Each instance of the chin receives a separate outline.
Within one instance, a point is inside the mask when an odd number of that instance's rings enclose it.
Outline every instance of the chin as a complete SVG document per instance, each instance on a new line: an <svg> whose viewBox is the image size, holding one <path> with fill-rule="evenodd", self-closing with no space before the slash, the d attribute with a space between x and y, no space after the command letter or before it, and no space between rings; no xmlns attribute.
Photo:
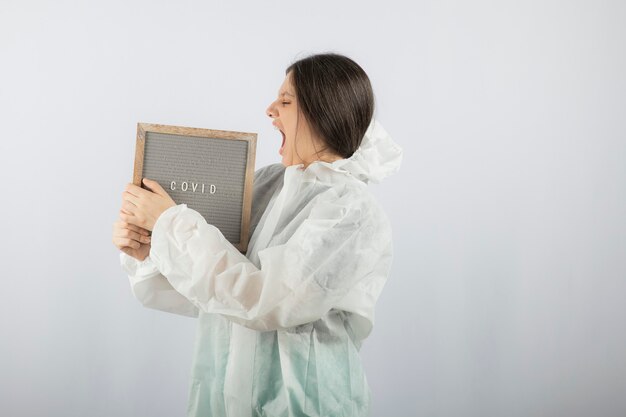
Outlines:
<svg viewBox="0 0 626 417"><path fill-rule="evenodd" d="M294 162L292 158L289 158L289 155L288 157L287 152L283 152L283 154L279 156L281 156L281 163L286 167L287 167L294 164Z"/></svg>

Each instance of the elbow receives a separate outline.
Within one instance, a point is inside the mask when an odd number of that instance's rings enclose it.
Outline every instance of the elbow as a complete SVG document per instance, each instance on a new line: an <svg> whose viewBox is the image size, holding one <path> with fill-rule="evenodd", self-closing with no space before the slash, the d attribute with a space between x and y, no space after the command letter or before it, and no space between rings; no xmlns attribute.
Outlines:
<svg viewBox="0 0 626 417"><path fill-rule="evenodd" d="M194 318L198 318L199 309L185 298L173 291L162 291L149 287L144 288L136 286L132 290L135 297L143 307L170 313Z"/></svg>
<svg viewBox="0 0 626 417"><path fill-rule="evenodd" d="M131 286L131 292L136 300L144 307L151 308L154 302L155 297L155 293L153 289L146 285L141 285L144 283L140 282Z"/></svg>

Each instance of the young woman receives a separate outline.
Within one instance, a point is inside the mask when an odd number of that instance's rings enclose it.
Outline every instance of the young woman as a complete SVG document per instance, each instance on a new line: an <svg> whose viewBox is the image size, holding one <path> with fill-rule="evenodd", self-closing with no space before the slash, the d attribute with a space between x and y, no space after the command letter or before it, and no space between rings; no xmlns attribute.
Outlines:
<svg viewBox="0 0 626 417"><path fill-rule="evenodd" d="M391 269L392 238L389 220L366 188L369 181L379 181L399 169L402 151L373 118L374 99L370 81L362 68L349 58L336 54L318 54L299 60L288 67L276 99L266 109L282 140L279 151L283 161L260 169L255 172L250 241L245 257L197 212L183 204L177 205L157 182L144 180L150 191L129 183L124 192L120 220L114 224L113 243L122 250L120 261L128 275L134 295L144 306L199 318L188 410L189 416L367 416L371 397L358 352L372 328L375 304Z"/></svg>

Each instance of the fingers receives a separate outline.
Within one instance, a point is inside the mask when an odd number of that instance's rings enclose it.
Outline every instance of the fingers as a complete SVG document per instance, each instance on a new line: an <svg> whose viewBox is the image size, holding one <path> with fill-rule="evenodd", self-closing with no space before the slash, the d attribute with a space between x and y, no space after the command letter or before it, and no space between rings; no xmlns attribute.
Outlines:
<svg viewBox="0 0 626 417"><path fill-rule="evenodd" d="M177 204L175 202L164 188L156 181L145 178L142 181L153 193L175 204Z"/></svg>
<svg viewBox="0 0 626 417"><path fill-rule="evenodd" d="M133 214L137 206L137 205L134 204L126 200L125 199L122 203L122 207L123 211L124 212L128 214Z"/></svg>
<svg viewBox="0 0 626 417"><path fill-rule="evenodd" d="M119 249L128 255L133 257L139 261L141 261L145 260L149 253L150 252L147 252L127 247L124 247Z"/></svg>
<svg viewBox="0 0 626 417"><path fill-rule="evenodd" d="M140 228L146 229L147 227L144 211L139 208L143 206L151 204L156 194L150 191L137 186L132 183L128 183L122 195L122 206L119 213L119 219L125 223L134 225ZM158 183L148 180L149 182L154 183L158 186ZM143 201L144 204L140 203Z"/></svg>
<svg viewBox="0 0 626 417"><path fill-rule="evenodd" d="M142 182L153 192L159 194L163 191L164 191L160 184L157 181L151 180L147 178L143 178Z"/></svg>
<svg viewBox="0 0 626 417"><path fill-rule="evenodd" d="M130 239L140 243L150 243L152 237L144 235L132 230L126 229L118 229L114 236L121 239Z"/></svg>
<svg viewBox="0 0 626 417"><path fill-rule="evenodd" d="M125 188L125 192L127 192L135 197L139 197L149 195L155 193L159 194L165 191L163 189L158 182L150 179L144 178L141 182L149 189L144 189L132 183L128 183Z"/></svg>
<svg viewBox="0 0 626 417"><path fill-rule="evenodd" d="M142 223L141 219L134 214L143 192L145 196L152 193L137 186L129 182L122 194L122 206L119 213L119 220L114 223L112 240L115 246L126 252L140 249L144 245L149 245L151 241L150 231L140 226Z"/></svg>
<svg viewBox="0 0 626 417"><path fill-rule="evenodd" d="M138 197L142 195L142 193L149 193L149 191L145 190L138 186L132 183L128 183L125 188L125 192L127 192L136 197Z"/></svg>
<svg viewBox="0 0 626 417"><path fill-rule="evenodd" d="M121 221L120 222L122 227L127 228L134 231L139 233L145 236L150 236L150 231L135 225Z"/></svg>
<svg viewBox="0 0 626 417"><path fill-rule="evenodd" d="M147 178L143 178L142 181L142 183L147 186L149 190L154 191L155 191L155 183L157 187L158 185L159 184L154 181L150 180Z"/></svg>
<svg viewBox="0 0 626 417"><path fill-rule="evenodd" d="M137 211L137 207L145 207L150 206L163 197L166 197L171 200L171 199L163 189L156 181L146 180L146 184L150 184L151 190L144 190L132 184L128 185L126 190L122 194L122 207L123 211L129 214L135 214Z"/></svg>
<svg viewBox="0 0 626 417"><path fill-rule="evenodd" d="M140 205L139 204L139 198L135 195L130 192L125 190L124 192L123 190L122 196L123 202L126 201L131 203L136 206Z"/></svg>
<svg viewBox="0 0 626 417"><path fill-rule="evenodd" d="M127 214L129 213L122 211L124 210L120 210L119 217L123 222L131 224L137 226L141 227L140 226L142 223L141 219L132 214Z"/></svg>
<svg viewBox="0 0 626 417"><path fill-rule="evenodd" d="M126 238L115 238L114 240L114 244L120 249L124 247L129 247L134 249L138 249L142 246L141 245L140 243L134 240Z"/></svg>
<svg viewBox="0 0 626 417"><path fill-rule="evenodd" d="M112 239L113 244L119 249L121 249L125 247L133 248L134 249L138 249L141 247L141 243L131 238L122 236L114 235Z"/></svg>
<svg viewBox="0 0 626 417"><path fill-rule="evenodd" d="M118 220L114 222L113 229L115 235L119 234L118 231L119 230L125 229L129 229L145 236L150 236L151 232L146 229L124 221L122 220Z"/></svg>
<svg viewBox="0 0 626 417"><path fill-rule="evenodd" d="M123 248L118 248L125 253L130 256L135 256L136 251L131 248L125 247L121 247Z"/></svg>
<svg viewBox="0 0 626 417"><path fill-rule="evenodd" d="M118 221L114 223L113 237L112 240L116 247L120 249L126 247L136 249L140 248L142 244L149 244L151 240L150 236L147 235L148 231L131 224L126 223L122 221Z"/></svg>

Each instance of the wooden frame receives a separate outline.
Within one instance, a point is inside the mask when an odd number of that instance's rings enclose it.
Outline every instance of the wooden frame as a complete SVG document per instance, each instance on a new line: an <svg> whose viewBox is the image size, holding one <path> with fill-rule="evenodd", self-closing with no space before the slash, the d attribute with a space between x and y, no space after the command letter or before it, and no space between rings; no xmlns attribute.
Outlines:
<svg viewBox="0 0 626 417"><path fill-rule="evenodd" d="M246 253L249 239L249 233L251 210L257 134L255 133L219 130L176 126L159 124L137 123L137 129L136 148L135 155L133 179L133 183L144 188L142 183L144 168L144 162L146 138L149 132L193 137L198 138L235 140L247 142L247 159L246 163L245 174L241 223L241 230L239 243L232 243L240 251Z"/></svg>

